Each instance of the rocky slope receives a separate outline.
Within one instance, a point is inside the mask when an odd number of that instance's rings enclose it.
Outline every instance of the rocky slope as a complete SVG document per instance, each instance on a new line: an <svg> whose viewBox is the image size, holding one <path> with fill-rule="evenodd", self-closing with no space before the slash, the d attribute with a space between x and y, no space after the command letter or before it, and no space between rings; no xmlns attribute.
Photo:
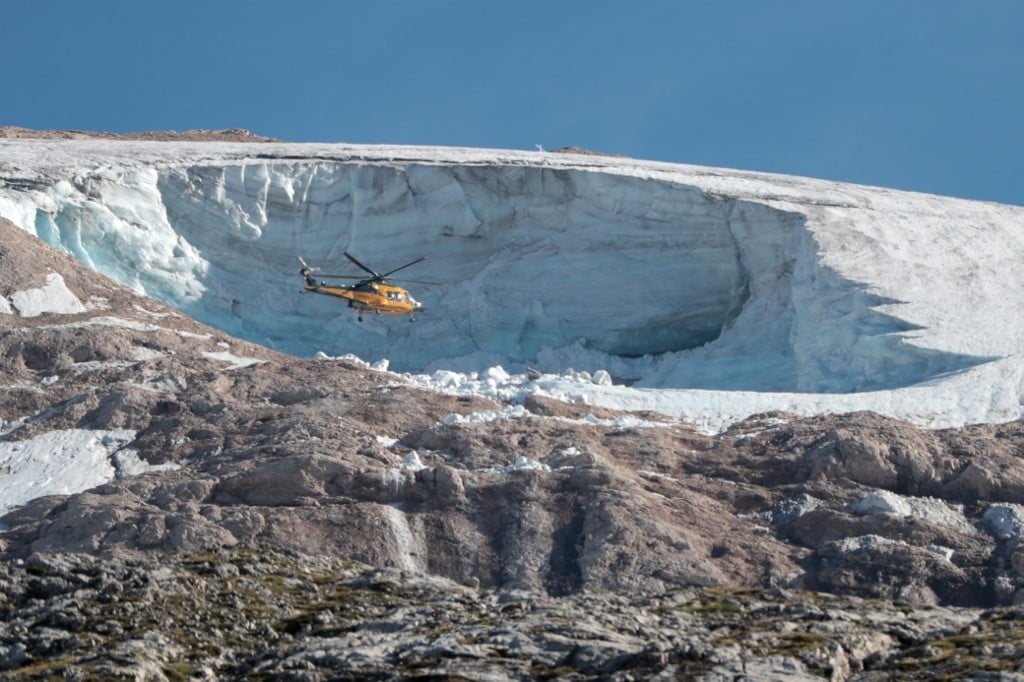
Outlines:
<svg viewBox="0 0 1024 682"><path fill-rule="evenodd" d="M628 415L534 398L517 410L481 399L458 398L412 389L399 376L344 361L294 359L229 337L99 276L0 220L0 445L29 444L51 432L125 430L131 435L121 448L149 466L176 465L136 475L122 468L108 483L75 494L41 497L3 516L3 664L28 676L150 661L153 678L210 672L223 675L326 669L336 676L424 674L496 676L692 674L767 677L774 672L869 676L868 671L910 671L921 661L943 662L966 649L992 669L1012 667L1013 652L994 644L998 630L1013 631L1017 610L978 611L1017 603L1024 587L1022 427L1020 423L930 432L868 413L811 418L761 414L712 437L654 414ZM79 304L41 312L33 294L59 282ZM899 607L858 598L898 600Z"/></svg>
<svg viewBox="0 0 1024 682"><path fill-rule="evenodd" d="M136 560L99 560L79 555L35 555L27 561L1 567L0 667L26 679L329 679L606 679L799 680L822 679L1017 679L1024 639L1024 611L1014 608L986 611L949 607L910 608L885 602L780 591L692 588L645 594L583 593L557 598L528 593L499 593L466 587L438 577L274 551L227 550L193 555L152 556Z"/></svg>

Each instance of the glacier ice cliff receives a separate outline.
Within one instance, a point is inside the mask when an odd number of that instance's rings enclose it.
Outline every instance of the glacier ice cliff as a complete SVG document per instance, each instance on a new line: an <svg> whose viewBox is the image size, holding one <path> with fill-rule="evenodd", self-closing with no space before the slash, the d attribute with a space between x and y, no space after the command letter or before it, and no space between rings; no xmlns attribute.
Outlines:
<svg viewBox="0 0 1024 682"><path fill-rule="evenodd" d="M386 357L396 371L480 370L497 363L511 370L607 369L619 382L646 388L830 394L867 393L927 385L994 363L982 382L1001 381L1000 400L989 400L1004 419L1020 415L1023 277L1016 265L1024 254L1024 209L798 178L583 155L427 148L10 140L0 145L0 214L103 273L230 333L299 356L353 354L372 361ZM425 254L430 259L401 275L449 283L446 287L407 285L428 308L415 322L370 316L360 324L341 301L300 294L297 255L332 272L358 274L340 254L344 249L382 272Z"/></svg>

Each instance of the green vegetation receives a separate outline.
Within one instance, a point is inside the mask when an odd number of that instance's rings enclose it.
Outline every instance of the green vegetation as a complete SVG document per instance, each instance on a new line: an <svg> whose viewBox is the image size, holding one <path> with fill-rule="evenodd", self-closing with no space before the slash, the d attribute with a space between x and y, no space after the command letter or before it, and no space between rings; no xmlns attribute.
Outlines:
<svg viewBox="0 0 1024 682"><path fill-rule="evenodd" d="M817 649L824 646L829 642L828 638L821 634L809 632L792 632L779 635L779 643L774 651L776 653L794 655L805 651Z"/></svg>
<svg viewBox="0 0 1024 682"><path fill-rule="evenodd" d="M557 599L539 596L504 603L492 593L358 565L246 548L108 565L92 559L68 559L65 575L43 562L30 569L7 566L0 600L6 607L8 633L22 633L26 655L21 668L3 673L5 679L132 679L139 666L152 666L170 680L190 680L208 670L223 678L274 679L290 674L290 659L300 651L299 670L328 665L329 674L341 679L385 677L397 673L420 679L460 679L459 670L517 670L536 679L589 679L605 674L610 660L638 679L674 666L696 677L735 657L744 662L771 655L796 658L812 674L828 677L849 631L863 638L881 634L879 646L891 646L856 664L899 678L959 679L978 672L994 674L1017 670L1024 645L1024 614L1014 609L992 609L967 619L936 618L941 627L958 622L957 630L922 630L929 611L908 611L903 605L822 595L722 588L688 588L655 595L583 594ZM583 642L591 653L607 645L608 659L572 655ZM48 606L39 581L57 592ZM821 627L829 619L847 630Z"/></svg>

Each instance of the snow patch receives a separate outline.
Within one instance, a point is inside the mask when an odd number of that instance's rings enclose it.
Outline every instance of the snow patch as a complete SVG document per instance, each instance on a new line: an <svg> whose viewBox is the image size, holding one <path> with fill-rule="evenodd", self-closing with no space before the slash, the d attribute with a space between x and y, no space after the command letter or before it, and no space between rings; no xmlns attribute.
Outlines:
<svg viewBox="0 0 1024 682"><path fill-rule="evenodd" d="M75 430L52 431L24 441L0 441L0 515L36 498L48 495L68 495L89 489L114 479L118 475L111 457L136 437L136 432L127 430Z"/></svg>
<svg viewBox="0 0 1024 682"><path fill-rule="evenodd" d="M377 435L376 434L375 439L378 444L386 448L391 448L398 445L399 441L397 439L385 436Z"/></svg>
<svg viewBox="0 0 1024 682"><path fill-rule="evenodd" d="M539 461L520 456L513 464L501 467L486 468L481 470L486 473L509 473L523 471L534 471L551 472L550 466Z"/></svg>
<svg viewBox="0 0 1024 682"><path fill-rule="evenodd" d="M229 363L227 370L234 370L266 362L267 361L256 358L238 356L226 351L218 352L203 352L202 355L206 358L223 362Z"/></svg>
<svg viewBox="0 0 1024 682"><path fill-rule="evenodd" d="M8 433L18 428L26 422L26 418L21 418L9 421L0 418L0 439Z"/></svg>
<svg viewBox="0 0 1024 682"><path fill-rule="evenodd" d="M415 451L410 451L403 457L403 461L401 468L404 470L415 472L429 468L422 463L417 452Z"/></svg>
<svg viewBox="0 0 1024 682"><path fill-rule="evenodd" d="M863 551L874 551L883 550L899 547L910 547L909 543L902 540L888 538L871 534L867 535L846 538L836 541L835 545L840 554L848 554ZM929 545L924 549L945 561L951 561L956 551L950 548L937 545Z"/></svg>
<svg viewBox="0 0 1024 682"><path fill-rule="evenodd" d="M147 463L138 456L138 452L130 448L124 448L114 453L112 460L117 478L122 479L147 473L180 470L181 466L175 463L167 463L156 465Z"/></svg>
<svg viewBox="0 0 1024 682"><path fill-rule="evenodd" d="M950 527L967 534L976 534L975 526L966 518L962 505L948 503L940 499L929 497L914 497L904 496L885 490L878 490L847 506L850 512L860 515L868 515L887 513L899 516L914 517L936 524Z"/></svg>
<svg viewBox="0 0 1024 682"><path fill-rule="evenodd" d="M909 545L905 541L892 539L877 535L871 534L867 535L844 538L834 542L837 548L841 554L847 554L867 550L875 550L894 547L908 547Z"/></svg>
<svg viewBox="0 0 1024 682"><path fill-rule="evenodd" d="M156 325L120 318L113 316L100 316L77 321L57 324L42 325L32 328L37 330L48 329L70 329L83 328L95 326L114 327L150 332L164 329Z"/></svg>
<svg viewBox="0 0 1024 682"><path fill-rule="evenodd" d="M443 424L448 425L487 423L495 421L511 419L518 419L533 416L521 405L508 406L498 411L491 410L472 413L467 415L457 414L451 414L445 417L442 421Z"/></svg>
<svg viewBox="0 0 1024 682"><path fill-rule="evenodd" d="M937 545L930 545L925 548L930 552L939 556L948 562L951 562L955 553L955 549Z"/></svg>
<svg viewBox="0 0 1024 682"><path fill-rule="evenodd" d="M74 314L86 312L86 308L74 293L68 289L61 275L57 273L49 273L44 287L14 292L8 297L12 305L21 317L32 318L46 313L65 314Z"/></svg>

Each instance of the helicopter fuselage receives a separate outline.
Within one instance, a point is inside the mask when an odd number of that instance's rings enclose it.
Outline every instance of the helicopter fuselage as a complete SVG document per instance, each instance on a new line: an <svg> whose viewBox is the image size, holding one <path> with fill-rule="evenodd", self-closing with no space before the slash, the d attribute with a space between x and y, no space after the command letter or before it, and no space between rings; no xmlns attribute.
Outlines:
<svg viewBox="0 0 1024 682"><path fill-rule="evenodd" d="M367 283L362 282L348 286L329 285L324 282L316 283L306 283L305 291L346 299L351 307L361 312L366 311L384 315L411 315L421 311L424 306L409 295L407 290L393 285L373 282Z"/></svg>
<svg viewBox="0 0 1024 682"><path fill-rule="evenodd" d="M424 256L382 274L370 268L346 251L342 251L344 257L372 276L367 279L345 274L324 274L319 272L319 268L310 268L301 257L297 257L302 266L299 272L305 281L305 292L317 293L347 300L349 307L355 309L361 322L363 312L371 312L378 315L409 315L410 321L414 321L416 313L423 310L423 306L410 295L406 289L394 285L386 278L392 274L426 260ZM314 277L315 272L321 278L359 279L357 283L350 285L329 285L325 280ZM418 282L422 284L440 284L435 282Z"/></svg>

